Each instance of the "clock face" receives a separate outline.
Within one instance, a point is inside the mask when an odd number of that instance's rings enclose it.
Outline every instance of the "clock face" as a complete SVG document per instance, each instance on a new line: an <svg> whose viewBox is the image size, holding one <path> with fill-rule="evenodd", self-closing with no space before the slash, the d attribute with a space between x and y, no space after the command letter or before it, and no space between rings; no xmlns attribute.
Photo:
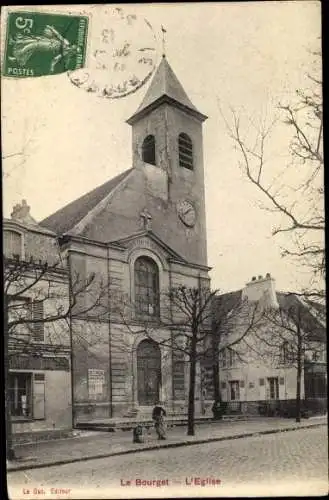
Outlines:
<svg viewBox="0 0 329 500"><path fill-rule="evenodd" d="M177 207L178 215L180 219L185 225L189 227L193 227L195 225L196 219L196 212L194 207L191 202L187 201L188 200L184 200L179 202L178 201Z"/></svg>

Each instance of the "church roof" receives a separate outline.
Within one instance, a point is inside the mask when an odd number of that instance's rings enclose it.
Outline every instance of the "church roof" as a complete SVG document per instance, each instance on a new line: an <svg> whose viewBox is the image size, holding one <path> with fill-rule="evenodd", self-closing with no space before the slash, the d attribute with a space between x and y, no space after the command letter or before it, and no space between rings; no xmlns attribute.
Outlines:
<svg viewBox="0 0 329 500"><path fill-rule="evenodd" d="M120 174L103 184L65 206L40 222L40 225L54 231L58 234L62 234L70 230L79 222L100 202L122 181L123 181L133 169L129 169Z"/></svg>
<svg viewBox="0 0 329 500"><path fill-rule="evenodd" d="M203 121L207 118L207 117L198 111L189 98L168 62L165 56L163 56L161 61L142 102L137 110L131 118L127 122L132 125L137 119L151 109L165 101L175 105L194 115Z"/></svg>

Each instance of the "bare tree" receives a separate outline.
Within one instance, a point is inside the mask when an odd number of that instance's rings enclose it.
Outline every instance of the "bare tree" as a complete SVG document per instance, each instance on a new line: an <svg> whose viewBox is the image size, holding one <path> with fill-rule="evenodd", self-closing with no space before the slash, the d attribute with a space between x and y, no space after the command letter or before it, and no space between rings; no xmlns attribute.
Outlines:
<svg viewBox="0 0 329 500"><path fill-rule="evenodd" d="M104 300L108 288L97 282L94 273L83 279L76 273L72 272L70 276L60 260L52 264L40 261L23 261L17 256L10 258L4 257L4 356L5 378L6 427L7 441L7 459L15 458L12 435L12 422L10 404L9 375L12 360L22 355L41 357L46 352L59 354L72 349L72 340L70 328L70 323L74 317L102 320L106 318L108 313ZM84 349L89 349L91 340L82 333L75 333L75 339ZM40 334L47 325L47 342L41 342ZM57 361L60 365L63 361L64 357L58 356ZM97 335L93 335L92 343L97 342Z"/></svg>
<svg viewBox="0 0 329 500"><path fill-rule="evenodd" d="M248 306L248 312L240 323L241 328L237 328L237 317L242 318L241 313L246 304L235 305L235 310L226 311L214 318L213 303L218 292L210 290L208 286L202 286L200 279L198 287L187 287L183 285L173 287L162 294L161 301L162 305L161 313L155 322L146 318L136 318L140 326L136 329L132 328L124 313L120 316L126 327L133 335L142 334L151 339L156 338L156 331L161 328L171 332L168 336L158 341L159 345L163 345L176 353L182 353L189 366L188 413L187 435L195 435L195 404L196 382L196 369L197 363L205 359L209 359L213 369L213 383L215 387L215 392L219 391L218 368L218 357L220 352L228 347L238 345L249 332L257 320L256 308ZM233 328L237 332L235 336L229 335Z"/></svg>
<svg viewBox="0 0 329 500"><path fill-rule="evenodd" d="M228 133L240 155L240 165L247 178L260 192L267 205L262 207L278 214L283 222L277 227L273 227L272 235L284 233L292 238L282 251L282 255L297 259L298 263L308 267L313 272L313 280L304 295L310 298L324 300L324 286L318 284L325 276L324 230L325 226L323 177L324 173L323 144L322 82L321 73L321 52L312 52L315 67L313 75L307 74L308 87L297 90L294 99L287 103L279 103L278 114L269 124L265 117L257 124L250 118L247 125L242 125L241 116L231 107L231 118L227 118L221 110ZM281 122L288 127L286 132L291 138L284 166L275 176L271 173L269 162L273 136ZM284 161L278 157L277 162Z"/></svg>
<svg viewBox="0 0 329 500"><path fill-rule="evenodd" d="M296 372L296 405L295 410L296 422L300 422L301 418L301 389L302 375L305 362L312 352L324 353L324 327L310 312L307 304L303 303L300 298L288 293L281 302L280 308L274 309L265 309L263 313L262 324L254 333L257 347L254 347L258 354L264 356L268 359L276 366L283 366L295 368ZM271 325L271 333L269 336L268 325ZM263 328L264 322L268 328Z"/></svg>

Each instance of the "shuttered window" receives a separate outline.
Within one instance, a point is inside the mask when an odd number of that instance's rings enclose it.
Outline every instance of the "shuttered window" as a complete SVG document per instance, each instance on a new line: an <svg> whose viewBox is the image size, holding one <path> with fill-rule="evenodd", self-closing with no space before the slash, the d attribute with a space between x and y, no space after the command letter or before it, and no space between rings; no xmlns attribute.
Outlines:
<svg viewBox="0 0 329 500"><path fill-rule="evenodd" d="M32 418L31 384L31 373L25 373L20 372L16 373L9 373L8 392L10 404L10 412L12 417L17 418Z"/></svg>
<svg viewBox="0 0 329 500"><path fill-rule="evenodd" d="M9 388L8 388L10 403L10 411L14 420L31 419L39 420L45 418L45 377L44 373L34 373L12 372L9 376Z"/></svg>
<svg viewBox="0 0 329 500"><path fill-rule="evenodd" d="M44 305L43 301L32 301L32 321L33 319L32 328L32 340L35 342L44 342L44 323L42 322L44 318Z"/></svg>
<svg viewBox="0 0 329 500"><path fill-rule="evenodd" d="M4 255L8 258L14 258L17 256L21 258L22 256L22 236L21 234L14 231L5 230L3 234L4 250L3 248Z"/></svg>
<svg viewBox="0 0 329 500"><path fill-rule="evenodd" d="M179 160L179 166L182 167L186 168L190 170L193 170L193 146L191 138L186 134L185 133L181 133L178 138Z"/></svg>
<svg viewBox="0 0 329 500"><path fill-rule="evenodd" d="M33 385L33 418L36 420L45 419L45 378L44 374L34 374Z"/></svg>
<svg viewBox="0 0 329 500"><path fill-rule="evenodd" d="M174 399L179 400L185 398L185 367L184 354L179 351L173 351L173 356L172 360L173 364L173 383Z"/></svg>

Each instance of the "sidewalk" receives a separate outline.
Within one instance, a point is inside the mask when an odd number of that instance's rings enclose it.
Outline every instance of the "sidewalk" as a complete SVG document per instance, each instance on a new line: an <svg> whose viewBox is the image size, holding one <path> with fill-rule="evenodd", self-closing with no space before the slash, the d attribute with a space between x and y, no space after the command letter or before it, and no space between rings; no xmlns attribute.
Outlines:
<svg viewBox="0 0 329 500"><path fill-rule="evenodd" d="M327 416L310 418L299 423L287 419L267 418L251 421L241 421L231 422L219 421L207 424L203 424L195 427L195 436L187 436L186 426L175 427L168 429L167 441L158 441L154 429L145 435L145 442L141 444L132 443L132 431L119 431L114 433L104 432L85 432L81 431L77 437L25 445L17 446L16 451L19 458L16 462L7 462L7 472L31 469L101 458L162 448L166 448L247 437L257 435L295 430L305 428L316 427L320 425L327 425Z"/></svg>

